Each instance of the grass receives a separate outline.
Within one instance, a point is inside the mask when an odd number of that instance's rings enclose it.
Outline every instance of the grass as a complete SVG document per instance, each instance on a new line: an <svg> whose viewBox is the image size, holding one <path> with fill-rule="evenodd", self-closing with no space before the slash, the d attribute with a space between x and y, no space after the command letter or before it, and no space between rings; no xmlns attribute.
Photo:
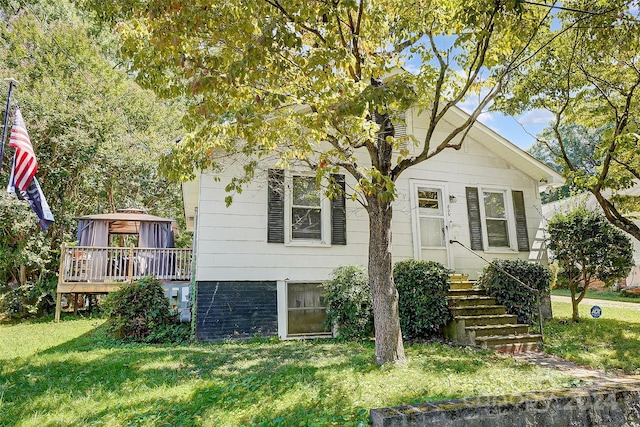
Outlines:
<svg viewBox="0 0 640 427"><path fill-rule="evenodd" d="M105 337L100 320L77 319L54 323L22 323L0 326L0 425L49 427L61 425L106 426L291 426L347 426L366 425L369 421L368 410L372 408L471 396L493 395L559 388L572 384L573 379L562 373L525 364L488 352L452 347L437 343L405 346L409 362L405 367L374 365L374 349L372 343L341 343L334 341L285 341L263 340L177 346L117 344Z"/></svg>
<svg viewBox="0 0 640 427"><path fill-rule="evenodd" d="M578 324L571 321L571 303L553 302L554 319L545 323L545 351L582 365L609 371L618 371L629 374L640 375L640 310L622 308L604 307L602 317L595 322L590 315L590 305L584 304L579 304L579 311L581 320Z"/></svg>
<svg viewBox="0 0 640 427"><path fill-rule="evenodd" d="M587 290L585 298L617 301L626 302L636 303L640 304L640 297L626 297L621 295L620 292L606 291L591 291ZM552 295L566 296L570 296L570 291L567 289L553 289L551 292Z"/></svg>

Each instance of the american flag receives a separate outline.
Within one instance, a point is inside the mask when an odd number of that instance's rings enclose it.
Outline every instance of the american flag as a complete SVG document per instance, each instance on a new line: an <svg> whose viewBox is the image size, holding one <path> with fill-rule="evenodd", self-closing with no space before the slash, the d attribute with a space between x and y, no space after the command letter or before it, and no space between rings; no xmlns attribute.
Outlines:
<svg viewBox="0 0 640 427"><path fill-rule="evenodd" d="M14 172L14 185L21 190L26 191L36 173L38 167L36 158L26 128L20 109L16 107L14 123L11 131L10 142L10 146L16 149L15 155Z"/></svg>

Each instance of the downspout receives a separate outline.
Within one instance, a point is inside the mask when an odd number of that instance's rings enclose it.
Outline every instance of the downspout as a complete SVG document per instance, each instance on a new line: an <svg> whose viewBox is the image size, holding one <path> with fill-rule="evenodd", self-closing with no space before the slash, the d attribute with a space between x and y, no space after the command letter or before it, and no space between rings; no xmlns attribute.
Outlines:
<svg viewBox="0 0 640 427"><path fill-rule="evenodd" d="M198 216L198 209L197 206L194 210L194 228L192 240L192 249L191 272L190 287L191 303L191 337L194 342L196 338L197 304L197 287L196 280L197 254Z"/></svg>

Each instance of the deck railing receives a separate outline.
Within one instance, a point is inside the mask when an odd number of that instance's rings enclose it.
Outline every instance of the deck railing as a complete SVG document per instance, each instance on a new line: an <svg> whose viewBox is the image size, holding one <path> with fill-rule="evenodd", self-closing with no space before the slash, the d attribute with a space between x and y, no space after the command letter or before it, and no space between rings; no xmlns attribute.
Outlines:
<svg viewBox="0 0 640 427"><path fill-rule="evenodd" d="M192 250L180 248L155 248L119 247L102 247L68 246L63 245L61 249L60 284L69 284L81 282L90 283L109 283L130 282L148 275L154 276L161 280L177 281L190 280L191 272Z"/></svg>

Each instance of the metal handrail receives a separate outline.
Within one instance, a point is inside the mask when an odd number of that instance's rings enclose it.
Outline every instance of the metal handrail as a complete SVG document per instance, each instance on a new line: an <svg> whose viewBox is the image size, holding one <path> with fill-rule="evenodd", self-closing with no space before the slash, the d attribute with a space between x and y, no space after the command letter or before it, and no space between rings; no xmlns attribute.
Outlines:
<svg viewBox="0 0 640 427"><path fill-rule="evenodd" d="M540 301L540 290L534 288L528 285L521 280L494 263L486 259L478 253L457 240L449 240L450 244L456 243L466 249L473 254L492 266L497 270L501 272L535 294L536 298L536 302L538 313L538 321L539 331L541 338L541 343L544 344L544 338L542 317L542 313Z"/></svg>

